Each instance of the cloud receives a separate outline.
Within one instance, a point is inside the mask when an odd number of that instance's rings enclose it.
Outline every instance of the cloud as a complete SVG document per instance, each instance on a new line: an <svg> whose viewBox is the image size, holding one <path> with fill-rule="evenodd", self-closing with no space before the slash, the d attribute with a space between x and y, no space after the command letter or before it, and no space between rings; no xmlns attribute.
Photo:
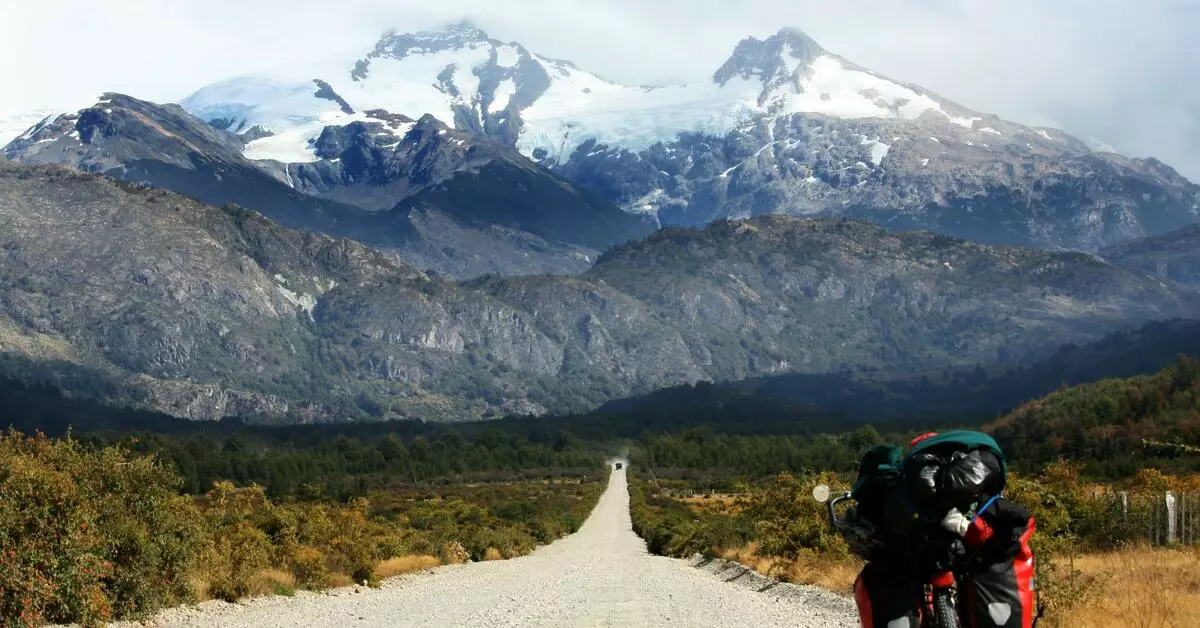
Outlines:
<svg viewBox="0 0 1200 628"><path fill-rule="evenodd" d="M2 0L0 31L0 116L43 105L69 109L84 106L102 91L122 91L153 100L177 100L201 85L229 76L280 67L302 72L334 60L350 60L365 54L382 31L427 28L468 15L496 38L519 41L544 55L568 59L611 79L642 84L708 77L745 35L763 37L786 25L800 27L828 49L892 77L918 84L969 107L1026 123L1057 126L1082 137L1094 136L1136 156L1154 155L1200 180L1200 82L1194 79L1200 51L1188 38L1200 27L1200 4L1181 0L863 0L837 3L824 0L517 0L366 1L362 0L107 0Z"/></svg>

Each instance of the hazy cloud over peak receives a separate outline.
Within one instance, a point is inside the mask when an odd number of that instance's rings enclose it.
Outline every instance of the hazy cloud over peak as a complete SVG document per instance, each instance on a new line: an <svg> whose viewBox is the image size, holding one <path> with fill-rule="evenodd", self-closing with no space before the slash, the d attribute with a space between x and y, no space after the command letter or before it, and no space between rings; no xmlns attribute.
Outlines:
<svg viewBox="0 0 1200 628"><path fill-rule="evenodd" d="M102 91L120 91L156 101L173 101L208 83L239 74L285 68L300 74L329 62L362 57L383 31L433 28L466 16L498 39L518 41L538 53L569 60L610 79L634 83L656 83L707 78L722 62L745 36L765 37L787 25L801 28L829 50L896 79L917 83L965 106L1025 123L1058 126L1078 136L1099 138L1134 156L1156 156L1200 181L1200 50L1190 37L1200 29L1200 2L1177 0L860 0L842 3L809 0L508 0L387 1L329 0L105 0L0 0L0 117L43 106L66 109L86 106Z"/></svg>

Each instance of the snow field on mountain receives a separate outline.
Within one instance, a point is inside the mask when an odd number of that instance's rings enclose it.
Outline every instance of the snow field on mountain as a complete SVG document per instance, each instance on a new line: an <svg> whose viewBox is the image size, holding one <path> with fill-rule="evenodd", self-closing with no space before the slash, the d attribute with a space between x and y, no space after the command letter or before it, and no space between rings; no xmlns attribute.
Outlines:
<svg viewBox="0 0 1200 628"><path fill-rule="evenodd" d="M499 67L508 68L515 67L519 62L520 57L519 52L515 46L509 45L504 45L496 47L497 58L496 62Z"/></svg>
<svg viewBox="0 0 1200 628"><path fill-rule="evenodd" d="M277 133L312 122L335 119L332 114L344 115L336 102L315 97L317 86L311 81L285 82L268 77L248 76L220 82L201 89L179 103L188 111L206 121L219 118L226 118L245 121L243 131L258 125ZM236 126L228 130L237 130Z"/></svg>
<svg viewBox="0 0 1200 628"><path fill-rule="evenodd" d="M551 86L535 103L520 113L525 123L517 148L527 155L540 146L561 160L566 160L577 146L590 139L610 146L635 151L644 149L659 141L670 141L682 132L697 132L721 136L760 112L756 100L763 86L758 81L734 79L722 86L712 82L656 87L631 87L608 82L587 72L537 58L551 77Z"/></svg>
<svg viewBox="0 0 1200 628"><path fill-rule="evenodd" d="M516 94L516 85L512 78L502 80L495 88L492 98L491 103L487 109L491 112L496 112L501 111L508 107L512 96Z"/></svg>
<svg viewBox="0 0 1200 628"><path fill-rule="evenodd" d="M559 163L569 160L579 145L591 140L611 148L639 152L659 142L672 143L682 132L721 137L762 116L821 115L844 119L918 120L931 119L978 133L1002 135L993 127L974 128L984 118L948 112L952 105L917 88L905 86L825 52L814 58L788 41L771 53L778 57L748 61L751 65L721 85L711 78L688 83L651 87L616 84L565 62L527 53L517 45L490 40L483 32L451 31L405 35L369 58L365 76L352 80L349 65L324 64L316 78L326 81L357 111L380 109L417 119L428 113L449 126L460 126L455 110L463 107L485 124L485 115L505 111L521 88L523 97L537 96L518 112L522 125L516 148L528 157L540 149ZM182 102L186 109L204 119L227 118L245 120L243 130L258 124L276 134L250 143L245 151L248 158L300 162L316 161L310 145L326 125L343 125L355 119L341 112L338 103L316 97L313 83L241 78L208 86ZM875 167L887 156L892 142L863 138ZM492 72L503 76L488 93L480 93L480 76ZM538 64L550 82L540 94L541 72L521 59ZM1041 137L1055 139L1044 130Z"/></svg>
<svg viewBox="0 0 1200 628"><path fill-rule="evenodd" d="M366 121L371 120L364 114L358 113L349 115L339 112L323 113L314 120L307 120L289 125L264 125L267 129L282 128L282 130L271 136L254 140L246 144L243 154L250 160L274 160L286 163L307 163L319 161L311 142L318 137L327 125L344 125L357 121Z"/></svg>
<svg viewBox="0 0 1200 628"><path fill-rule="evenodd" d="M895 83L866 72L847 68L835 57L825 55L813 60L808 78L800 80L798 93L783 94L783 113L816 113L847 119L879 117L886 118L916 119L929 110L945 116L950 122L971 129L975 118L954 117L944 111L936 100Z"/></svg>
<svg viewBox="0 0 1200 628"><path fill-rule="evenodd" d="M876 166L879 166L888 153L891 147L890 145L882 142L877 138L873 139L869 139L864 136L860 142L864 145L869 146L871 162Z"/></svg>
<svg viewBox="0 0 1200 628"><path fill-rule="evenodd" d="M475 67L486 63L490 58L490 47L485 44L460 49L408 54L400 59L385 57L371 59L367 78L357 81L341 80L331 81L335 89L357 110L380 108L392 113L406 114L416 120L425 114L430 114L447 125L454 126L453 104L471 105L477 97L479 78L472 73ZM451 65L453 69L452 80L461 95L457 98L438 89L438 75Z"/></svg>

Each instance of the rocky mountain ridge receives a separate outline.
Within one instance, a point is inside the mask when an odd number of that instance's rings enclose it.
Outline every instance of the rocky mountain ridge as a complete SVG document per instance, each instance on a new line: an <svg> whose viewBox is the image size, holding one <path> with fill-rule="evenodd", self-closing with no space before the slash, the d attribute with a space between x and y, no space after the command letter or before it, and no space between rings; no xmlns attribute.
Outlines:
<svg viewBox="0 0 1200 628"><path fill-rule="evenodd" d="M325 127L317 145L323 161L295 164L248 158L255 136L269 132L255 126L239 136L207 124L175 105L159 105L118 94L107 94L94 106L73 114L50 116L8 145L4 152L9 159L26 164L56 164L173 190L212 204L234 203L257 210L286 226L353 238L378 248L395 252L410 262L451 276L468 277L489 273L582 272L606 246L642 236L652 228L644 220L629 215L590 192L578 188L494 142L448 128L428 115L415 120L372 110L370 121Z"/></svg>
<svg viewBox="0 0 1200 628"><path fill-rule="evenodd" d="M1115 266L1094 255L984 246L928 233L891 234L865 222L768 216L738 222L720 221L703 230L671 229L609 251L583 276L486 277L461 283L429 276L397 258L351 241L283 228L253 211L204 205L178 194L54 168L0 164L0 342L9 374L44 377L75 392L201 420L234 413L261 422L413 417L440 420L583 411L605 402L673 385L787 373L818 373L860 369L927 369L987 363L1023 363L1067 341L1082 342L1149 321L1187 316L1196 310L1196 289Z"/></svg>
<svg viewBox="0 0 1200 628"><path fill-rule="evenodd" d="M390 251L423 268L462 279L486 274L583 273L606 248L645 235L654 225L703 226L715 220L774 214L865 219L893 230L927 230L983 243L1091 251L1194 224L1200 217L1200 189L1161 162L1101 152L1056 129L1028 127L971 110L918 86L892 80L830 52L796 28L739 42L726 62L705 80L666 86L624 86L575 66L493 38L466 22L438 31L385 35L358 63L302 81L246 76L207 86L175 106L160 106L113 94L81 112L48 117L5 148L6 157L26 164L53 163L149 183L218 204L230 201L262 212L287 226L351 237Z"/></svg>
<svg viewBox="0 0 1200 628"><path fill-rule="evenodd" d="M926 229L982 242L1092 251L1117 242L1168 231L1200 220L1200 189L1161 162L1095 151L1085 142L1056 129L1025 126L972 110L922 88L886 77L829 52L798 29L783 29L766 39L745 38L710 78L676 86L627 86L608 81L567 62L538 55L515 43L501 43L467 22L438 31L385 35L353 69L324 78L340 100L299 96L296 87L259 77L244 77L205 87L183 102L187 109L205 120L235 121L242 129L275 128L279 135L251 142L255 153L316 162L315 141L326 124L343 124L373 107L415 118L428 114L463 131L495 139L630 211L652 215L663 225L701 226L715 219L769 214L861 217L893 229ZM361 113L346 114L337 103L344 102Z"/></svg>

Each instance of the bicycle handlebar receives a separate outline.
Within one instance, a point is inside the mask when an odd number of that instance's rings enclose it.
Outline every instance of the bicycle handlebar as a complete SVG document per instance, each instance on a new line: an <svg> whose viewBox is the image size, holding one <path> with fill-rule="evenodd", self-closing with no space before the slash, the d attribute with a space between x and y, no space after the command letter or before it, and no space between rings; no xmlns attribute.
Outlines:
<svg viewBox="0 0 1200 628"><path fill-rule="evenodd" d="M841 521L837 514L835 509L838 504L847 500L851 499L851 492L845 492L827 502L827 506L829 519L832 526L837 527Z"/></svg>

